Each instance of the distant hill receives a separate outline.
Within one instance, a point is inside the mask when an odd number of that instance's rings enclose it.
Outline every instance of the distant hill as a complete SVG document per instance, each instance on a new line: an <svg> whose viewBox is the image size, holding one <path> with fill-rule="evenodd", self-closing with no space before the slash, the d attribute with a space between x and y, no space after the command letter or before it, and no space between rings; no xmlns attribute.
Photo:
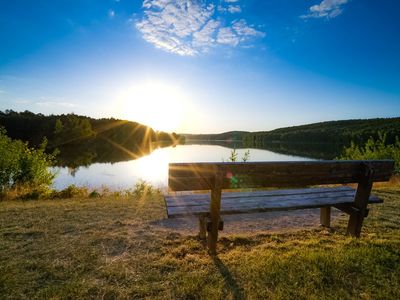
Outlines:
<svg viewBox="0 0 400 300"><path fill-rule="evenodd" d="M243 140L243 136L250 133L251 132L243 131L228 131L230 132L226 132L217 134L180 134L185 137L186 141L196 140L201 141L233 141L231 142L237 141L241 141Z"/></svg>
<svg viewBox="0 0 400 300"><path fill-rule="evenodd" d="M400 117L395 118L387 118L365 119L330 121L315 123L304 125L280 128L269 131L252 132L242 131L233 131L216 134L181 134L189 141L194 141L198 140L205 141L241 141L249 145L258 145L274 143L332 143L342 145L350 144L352 141L356 143L363 143L370 137L377 137L379 132L386 133L388 142L393 143L397 137L400 137Z"/></svg>
<svg viewBox="0 0 400 300"><path fill-rule="evenodd" d="M304 157L323 159L333 159L341 154L344 147L349 146L353 142L359 145L363 144L371 137L377 138L380 132L386 134L386 139L387 143L391 144L395 142L396 138L400 138L400 117L395 118L384 118L330 121L280 128L269 131L252 132L242 131L233 131L216 134L184 134L187 143L192 144L214 144L230 148L240 149L241 148L257 148L264 149L279 153Z"/></svg>
<svg viewBox="0 0 400 300"><path fill-rule="evenodd" d="M269 131L254 132L243 135L243 141L252 144L259 144L275 142L304 143L331 143L343 145L349 145L352 141L358 144L363 143L370 137L377 137L379 132L387 134L387 139L388 143L393 143L397 137L400 137L400 117L395 118L384 118L368 119L348 120L332 121L322 122L304 125L281 128Z"/></svg>

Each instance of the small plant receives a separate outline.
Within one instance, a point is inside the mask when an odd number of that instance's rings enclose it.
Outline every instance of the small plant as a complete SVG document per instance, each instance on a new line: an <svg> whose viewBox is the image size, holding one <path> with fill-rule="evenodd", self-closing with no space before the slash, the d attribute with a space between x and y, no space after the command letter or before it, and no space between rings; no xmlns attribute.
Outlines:
<svg viewBox="0 0 400 300"><path fill-rule="evenodd" d="M236 149L232 149L230 155L226 161L229 162L237 162L238 156L238 151L237 153ZM246 150L242 158L242 161L245 162L249 160L250 158L250 150ZM221 160L224 161L224 159Z"/></svg>
<svg viewBox="0 0 400 300"><path fill-rule="evenodd" d="M238 153L237 154L236 149L232 149L234 150L231 150L231 153L229 159L228 157L228 161L232 162L236 162L237 161Z"/></svg>
<svg viewBox="0 0 400 300"><path fill-rule="evenodd" d="M247 162L250 158L250 150L248 150L250 149L246 150L242 158L243 163L244 162Z"/></svg>
<svg viewBox="0 0 400 300"><path fill-rule="evenodd" d="M101 191L99 193L103 196L108 196L112 193L111 192L110 188L104 185L101 186Z"/></svg>
<svg viewBox="0 0 400 300"><path fill-rule="evenodd" d="M93 191L89 193L89 198L100 198L101 196L102 195L98 192L96 191L98 190L93 190Z"/></svg>
<svg viewBox="0 0 400 300"><path fill-rule="evenodd" d="M133 195L137 197L141 197L146 195L150 195L153 194L154 190L152 186L150 184L143 180L139 180L135 185L133 192Z"/></svg>

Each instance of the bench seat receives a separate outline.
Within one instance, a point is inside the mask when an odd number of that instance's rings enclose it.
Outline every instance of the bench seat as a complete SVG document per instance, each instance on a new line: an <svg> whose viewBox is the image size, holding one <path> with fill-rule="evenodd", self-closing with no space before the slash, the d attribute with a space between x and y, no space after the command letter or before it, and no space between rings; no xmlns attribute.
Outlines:
<svg viewBox="0 0 400 300"><path fill-rule="evenodd" d="M347 186L342 186L338 187L318 188L291 189L243 192L223 192L221 195L221 208L220 215L273 211L304 209L337 206L347 206L351 207L354 202L354 198L356 190ZM200 216L203 215L207 216L210 212L210 204L211 198L209 193L205 194L171 194L165 197L167 212L169 218L180 217L190 215ZM378 197L371 195L369 198L369 203L383 203Z"/></svg>

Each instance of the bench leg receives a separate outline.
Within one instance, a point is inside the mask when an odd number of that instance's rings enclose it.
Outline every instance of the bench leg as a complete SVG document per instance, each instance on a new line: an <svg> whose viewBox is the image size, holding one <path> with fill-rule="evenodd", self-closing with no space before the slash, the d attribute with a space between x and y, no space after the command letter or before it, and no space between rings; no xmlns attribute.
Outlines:
<svg viewBox="0 0 400 300"><path fill-rule="evenodd" d="M222 176L216 176L215 179L214 187L211 191L210 215L211 224L208 232L208 246L210 255L216 255L217 251L217 245L218 235L220 220L221 196Z"/></svg>
<svg viewBox="0 0 400 300"><path fill-rule="evenodd" d="M368 213L368 209L367 207L373 183L373 179L372 181L374 171L368 164L364 164L364 175L360 180L358 184L356 193L354 199L354 204L358 211L350 214L350 216L347 230L347 234L358 238L360 236L362 225L364 219Z"/></svg>
<svg viewBox="0 0 400 300"><path fill-rule="evenodd" d="M200 217L199 215L199 238L202 239L206 239L207 230L206 229L207 226L206 217L205 215L201 215Z"/></svg>
<svg viewBox="0 0 400 300"><path fill-rule="evenodd" d="M361 211L359 212L350 214L350 216L347 229L347 235L349 235L355 237L360 237L361 230L364 217L365 214Z"/></svg>
<svg viewBox="0 0 400 300"><path fill-rule="evenodd" d="M321 207L320 210L320 224L325 227L329 228L330 227L331 211L331 207Z"/></svg>
<svg viewBox="0 0 400 300"><path fill-rule="evenodd" d="M211 221L209 233L208 231L208 245L209 253L212 255L216 255L217 242L218 238L218 228L219 222L217 221Z"/></svg>

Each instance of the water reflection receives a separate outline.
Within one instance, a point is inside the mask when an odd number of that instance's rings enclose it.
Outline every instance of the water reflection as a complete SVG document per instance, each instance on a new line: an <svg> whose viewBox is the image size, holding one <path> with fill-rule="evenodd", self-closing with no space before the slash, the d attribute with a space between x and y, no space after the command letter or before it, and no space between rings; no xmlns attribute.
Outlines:
<svg viewBox="0 0 400 300"><path fill-rule="evenodd" d="M227 159L230 155L232 148L215 145L178 145L171 147L158 148L149 154L134 160L103 163L93 163L89 165L77 167L71 173L67 167L57 167L58 175L53 186L57 189L61 189L71 184L88 186L92 188L98 188L102 186L107 186L113 188L131 188L140 179L144 180L156 186L163 187L167 186L168 163L173 162L220 162ZM281 161L310 160L312 159L298 156L282 154L263 149L250 149L250 161ZM248 148L237 149L239 161Z"/></svg>
<svg viewBox="0 0 400 300"><path fill-rule="evenodd" d="M340 156L343 150L344 146L343 144L327 143L298 143L280 142L272 143L274 142L266 144L252 145L253 146L260 149L266 149L275 152L283 154L292 155L317 159L323 159L330 160ZM243 143L243 147L247 146Z"/></svg>
<svg viewBox="0 0 400 300"><path fill-rule="evenodd" d="M71 175L74 176L80 167L87 167L97 163L114 163L136 159L147 156L155 150L159 148L168 147L174 144L170 142L155 142L146 144L139 147L126 147L118 145L108 140L103 140L103 143L95 142L97 143L84 143L71 146L65 146L59 149L59 153L56 158L56 166L61 167L66 167Z"/></svg>
<svg viewBox="0 0 400 300"><path fill-rule="evenodd" d="M286 142L248 143L240 141L233 141L213 140L215 141L188 140L185 144L202 145L217 145L234 149L246 149L250 148L257 149L263 149L282 154L293 156L307 157L314 159L323 159L330 160L341 155L345 144L329 143L318 143L306 142L302 143L298 142Z"/></svg>

